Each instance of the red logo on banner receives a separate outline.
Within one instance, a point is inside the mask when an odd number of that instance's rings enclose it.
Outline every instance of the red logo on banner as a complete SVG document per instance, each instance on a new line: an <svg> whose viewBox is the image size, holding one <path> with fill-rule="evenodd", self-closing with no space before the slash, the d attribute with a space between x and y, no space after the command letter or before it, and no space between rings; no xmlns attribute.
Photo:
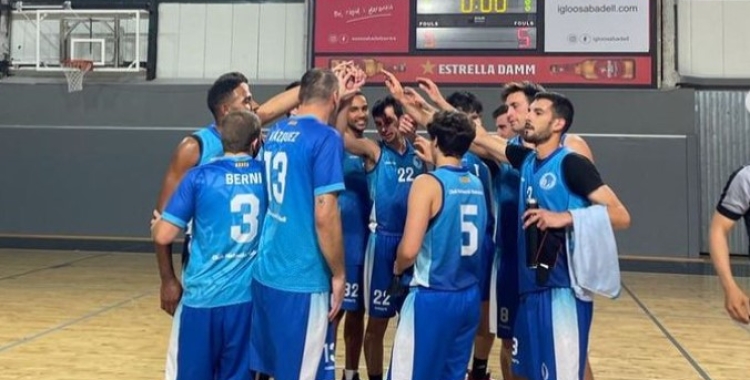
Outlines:
<svg viewBox="0 0 750 380"><path fill-rule="evenodd" d="M326 53L364 53L376 51L382 53L409 53L409 18L411 1L405 0L315 0L314 47L315 54Z"/></svg>

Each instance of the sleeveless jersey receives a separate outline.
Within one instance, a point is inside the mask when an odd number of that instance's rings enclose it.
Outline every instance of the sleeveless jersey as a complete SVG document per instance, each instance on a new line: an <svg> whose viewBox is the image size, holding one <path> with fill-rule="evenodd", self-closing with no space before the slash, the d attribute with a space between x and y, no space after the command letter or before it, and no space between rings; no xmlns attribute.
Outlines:
<svg viewBox="0 0 750 380"><path fill-rule="evenodd" d="M500 163L498 172L496 176L493 180L493 195L495 198L496 210L495 215L496 219L495 224L495 240L501 254L508 254L517 255L517 232L520 221L518 216L520 177L520 172L508 163ZM515 145L522 145L521 139L517 136L508 141L508 144Z"/></svg>
<svg viewBox="0 0 750 380"><path fill-rule="evenodd" d="M488 213L487 232L491 237L494 232L494 227L495 223L493 215L495 214L494 209L495 210L492 187L492 178L489 167L487 165L482 159L475 154L467 151L464 155L461 162L463 166L480 179L485 193L485 200Z"/></svg>
<svg viewBox="0 0 750 380"><path fill-rule="evenodd" d="M483 187L480 180L465 168L459 168L442 166L430 173L442 184L442 207L430 222L414 266L414 274L411 284L443 291L460 290L478 284L480 276L481 258L481 249L486 230L487 212Z"/></svg>
<svg viewBox="0 0 750 380"><path fill-rule="evenodd" d="M518 216L519 221L526 209L524 200L532 196L537 199L539 207L554 212L562 212L568 210L589 207L590 201L573 193L566 184L562 164L565 157L573 152L567 148L560 147L543 161L538 161L535 154L529 154L523 163L521 169L521 185L519 191L520 200ZM521 294L553 288L563 288L571 286L568 269L568 260L565 245L573 236L562 230L558 233L565 237L557 242L562 245L554 266L551 270L547 284L541 287L536 284L536 270L526 266L526 249L523 225L519 223L518 233L519 271L519 290Z"/></svg>
<svg viewBox="0 0 750 380"><path fill-rule="evenodd" d="M372 205L369 195L367 179L364 161L361 157L351 154L345 153L343 168L344 178L346 189L339 194L338 199L341 215L344 240L351 239L360 239L364 242L366 242L368 231L368 220ZM354 252L346 251L345 261L347 266L352 265L364 265L364 251L360 252ZM350 246L358 246L356 243Z"/></svg>
<svg viewBox="0 0 750 380"><path fill-rule="evenodd" d="M259 245L262 222L267 208L267 198L262 164L247 156L217 158L212 162L190 169L171 198L163 214L164 220L183 228L192 220L193 234L189 244L191 255L182 277L184 288L182 302L189 307L217 307L251 301L249 284L252 277L252 267Z"/></svg>
<svg viewBox="0 0 750 380"><path fill-rule="evenodd" d="M205 164L215 158L223 155L223 148L220 134L215 124L212 124L193 133L193 135L198 141L200 145L200 158L197 166Z"/></svg>
<svg viewBox="0 0 750 380"><path fill-rule="evenodd" d="M383 232L393 234L402 235L405 223L409 192L414 179L423 172L424 165L415 153L415 149L411 143L407 141L407 148L404 154L400 154L380 141L381 154L376 165L367 175L370 197L373 203L370 219L370 225L371 231Z"/></svg>

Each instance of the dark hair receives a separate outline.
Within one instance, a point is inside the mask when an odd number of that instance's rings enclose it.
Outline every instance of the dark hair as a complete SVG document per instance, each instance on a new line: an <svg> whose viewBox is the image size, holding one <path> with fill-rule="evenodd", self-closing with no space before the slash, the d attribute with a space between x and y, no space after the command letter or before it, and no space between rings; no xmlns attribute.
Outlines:
<svg viewBox="0 0 750 380"><path fill-rule="evenodd" d="M300 82L299 101L302 104L318 101L326 101L334 95L338 89L339 84L338 79L332 71L327 69L314 68L307 71L303 76Z"/></svg>
<svg viewBox="0 0 750 380"><path fill-rule="evenodd" d="M339 110L342 110L347 107L352 103L353 99L359 96L364 97L366 98L365 94L361 91L357 91L341 99L339 107Z"/></svg>
<svg viewBox="0 0 750 380"><path fill-rule="evenodd" d="M243 83L249 83L248 78L241 73L237 72L231 72L222 75L216 80L208 91L207 102L208 107L216 120L219 108L219 107L230 100L235 89Z"/></svg>
<svg viewBox="0 0 750 380"><path fill-rule="evenodd" d="M236 153L245 152L249 153L252 145L260 136L261 128L261 122L257 115L247 110L236 110L230 112L220 121L221 127L221 139L223 148L225 152Z"/></svg>
<svg viewBox="0 0 750 380"><path fill-rule="evenodd" d="M449 104L458 110L466 113L470 113L474 112L477 114L481 114L483 111L483 106L481 102L473 93L466 91L458 91L451 94L446 100Z"/></svg>
<svg viewBox="0 0 750 380"><path fill-rule="evenodd" d="M433 115L432 121L427 126L427 131L432 140L437 140L437 146L444 155L460 158L468 151L476 135L476 130L474 124L465 113L453 111L441 111Z"/></svg>
<svg viewBox="0 0 750 380"><path fill-rule="evenodd" d="M562 133L566 133L570 128L572 124L574 116L574 107L571 101L564 95L554 92L542 92L535 95L534 100L542 100L542 99L550 101L552 104L553 117L558 118L562 118L566 122Z"/></svg>
<svg viewBox="0 0 750 380"><path fill-rule="evenodd" d="M521 82L511 82L504 85L501 91L501 101L505 102L510 95L517 92L523 92L526 97L528 102L531 103L533 99L538 93L546 91L544 87L540 85L527 81Z"/></svg>
<svg viewBox="0 0 750 380"><path fill-rule="evenodd" d="M286 86L285 91L287 91L296 87L300 86L301 82L299 81L295 81Z"/></svg>
<svg viewBox="0 0 750 380"><path fill-rule="evenodd" d="M404 114L403 109L400 103L397 101L390 94L384 98L377 101L372 108L371 113L373 118L385 118L385 111L388 106L393 107L394 113L398 119Z"/></svg>
<svg viewBox="0 0 750 380"><path fill-rule="evenodd" d="M508 112L509 108L507 105L503 104L502 104L494 110L492 114L493 119L495 119L500 116L505 114Z"/></svg>

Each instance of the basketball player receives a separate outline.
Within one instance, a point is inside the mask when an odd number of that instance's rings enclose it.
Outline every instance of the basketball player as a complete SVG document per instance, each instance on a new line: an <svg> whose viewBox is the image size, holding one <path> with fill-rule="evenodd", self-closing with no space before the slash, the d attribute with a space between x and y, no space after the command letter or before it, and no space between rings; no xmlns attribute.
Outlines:
<svg viewBox="0 0 750 380"><path fill-rule="evenodd" d="M153 236L156 244L170 245L189 222L193 221L193 237L189 244L193 257L186 265L183 276L184 294L176 310L169 348L170 354L165 376L167 380L180 379L244 379L250 371L248 345L250 334L252 304L249 285L252 274L252 267L258 247L261 225L267 206L266 186L263 182L263 165L252 158L252 150L260 134L260 119L247 109L229 112L221 121L223 156L207 164L188 170L169 202L160 220L154 225Z"/></svg>
<svg viewBox="0 0 750 380"><path fill-rule="evenodd" d="M343 163L344 178L346 189L339 194L338 200L342 218L346 275L346 284L342 309L346 315L344 327L345 357L344 380L360 380L358 371L364 336L364 293L363 272L365 249L369 233L368 222L372 204L370 199L364 161L360 156L347 151ZM365 94L358 92L342 100L338 111L337 126L344 135L350 134L357 139L362 139L368 122L368 105ZM344 315L342 311L337 318L336 325Z"/></svg>
<svg viewBox="0 0 750 380"><path fill-rule="evenodd" d="M498 162L499 170L493 181L493 192L497 206L495 240L498 250L496 254L499 258L495 293L497 302L496 334L502 340L501 355L501 370L505 379L513 379L511 364L513 341L515 320L518 301L518 277L516 269L518 256L514 253L518 250L516 240L519 221L517 217L517 210L519 203L520 172L507 163ZM506 118L509 128L504 132L498 127L498 136L508 136L508 144L525 146L533 148L533 144L526 142L521 138L530 112L529 106L536 94L546 91L542 86L528 82L517 83L512 82L505 85L501 91L501 100L507 108L507 112L500 116ZM561 144L593 161L593 156L586 142L579 136L567 133L563 135ZM490 159L491 155L474 144L471 151L486 159ZM587 361L586 370L586 380L593 380L593 375Z"/></svg>
<svg viewBox="0 0 750 380"><path fill-rule="evenodd" d="M481 180L485 194L488 219L486 224L485 237L480 251L481 263L480 289L481 293L481 312L480 323L474 343L474 356L470 373L469 380L492 380L487 370L488 360L495 338L494 334L490 332L489 319L489 311L490 287L495 252L495 248L493 239L494 231L493 200L492 195L492 173L497 166L492 161L489 165L472 152L466 152L462 157L462 164ZM449 95L446 100L455 109L466 114L475 125L481 125L481 114L483 110L483 105L472 92L460 91Z"/></svg>
<svg viewBox="0 0 750 380"><path fill-rule="evenodd" d="M493 111L492 116L494 120L496 128L497 134L502 137L506 139L512 138L515 134L511 128L508 122L508 105L502 104Z"/></svg>
<svg viewBox="0 0 750 380"><path fill-rule="evenodd" d="M179 144L174 152L163 182L154 213L156 219L165 206L167 201L186 172L191 168L205 163L222 154L222 146L220 136L220 127L222 118L231 111L244 109L254 111L259 117L263 125L282 115L297 104L298 89L294 88L276 96L260 106L254 101L247 79L242 73L232 72L220 76L211 87L208 92L207 102L214 119L213 123L184 138ZM161 281L161 308L172 316L182 295L182 287L175 274L172 262L172 245L161 245L156 242L155 247ZM186 232L183 253L183 266L187 263L190 232L189 226Z"/></svg>
<svg viewBox="0 0 750 380"><path fill-rule="evenodd" d="M738 322L745 324L750 323L750 302L747 295L735 281L732 274L729 255L728 235L738 220L743 217L746 230L750 237L750 165L746 165L735 171L729 178L725 186L713 216L709 234L710 244L710 254L725 295L725 307L731 318Z"/></svg>
<svg viewBox="0 0 750 380"><path fill-rule="evenodd" d="M414 266L412 288L404 303L396 333L388 378L417 380L458 379L463 378L480 317L480 288L482 250L488 216L482 182L461 163L462 155L467 152L475 135L475 127L465 114L453 111L442 111L435 114L427 128L431 141L430 148L437 167L434 171L417 177L409 194L407 218L403 238L398 248L398 255L393 271L399 277L409 267Z"/></svg>
<svg viewBox="0 0 750 380"><path fill-rule="evenodd" d="M297 115L275 126L269 131L263 152L269 191L269 208L264 222L259 254L255 265L251 291L255 303L250 342L250 365L253 370L269 375L277 380L312 380L317 378L322 358L326 360L325 369L331 376L335 369L332 355L324 355L325 350L334 351L330 323L340 311L345 288L345 275L341 221L337 199L337 194L345 188L342 167L344 149L340 135L327 124L339 104L339 94L345 95L335 74L330 70L311 69L302 76L299 92L300 104Z"/></svg>
<svg viewBox="0 0 750 380"><path fill-rule="evenodd" d="M523 140L534 145L534 149L515 144L480 131L475 142L493 155L497 160L507 161L521 173L521 192L538 200L539 208L526 211L524 203L520 203L518 216L525 224L517 231L519 301L513 339L513 374L530 380L555 379L584 379L589 333L593 310L593 303L577 299L572 289L568 269L568 259L564 249L565 239L564 229L572 226L571 209L584 208L594 204L605 205L614 229L628 228L631 217L613 191L603 182L591 161L561 144L561 139L570 127L574 113L572 103L561 94L540 92L535 97L530 107ZM538 283L536 270L527 266L524 231L530 224L536 224L541 231L548 231L546 251L557 253L556 262L550 266L548 280Z"/></svg>

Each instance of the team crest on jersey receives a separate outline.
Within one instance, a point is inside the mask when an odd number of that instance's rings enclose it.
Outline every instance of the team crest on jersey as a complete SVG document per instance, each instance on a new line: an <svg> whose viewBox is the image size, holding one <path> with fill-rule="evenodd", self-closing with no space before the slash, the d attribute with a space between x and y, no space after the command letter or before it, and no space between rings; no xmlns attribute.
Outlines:
<svg viewBox="0 0 750 380"><path fill-rule="evenodd" d="M249 163L250 162L242 161L238 161L240 162L235 162L235 167L238 168L247 168L250 166Z"/></svg>
<svg viewBox="0 0 750 380"><path fill-rule="evenodd" d="M421 160L418 156L415 156L413 160L413 165L414 165L416 169L422 169L423 164Z"/></svg>
<svg viewBox="0 0 750 380"><path fill-rule="evenodd" d="M540 187L545 190L549 190L553 188L556 184L557 180L556 176L552 173L547 172L540 178L539 185Z"/></svg>
<svg viewBox="0 0 750 380"><path fill-rule="evenodd" d="M469 183L470 181L470 179L468 175L464 175L466 176L461 176L459 180L462 183Z"/></svg>

